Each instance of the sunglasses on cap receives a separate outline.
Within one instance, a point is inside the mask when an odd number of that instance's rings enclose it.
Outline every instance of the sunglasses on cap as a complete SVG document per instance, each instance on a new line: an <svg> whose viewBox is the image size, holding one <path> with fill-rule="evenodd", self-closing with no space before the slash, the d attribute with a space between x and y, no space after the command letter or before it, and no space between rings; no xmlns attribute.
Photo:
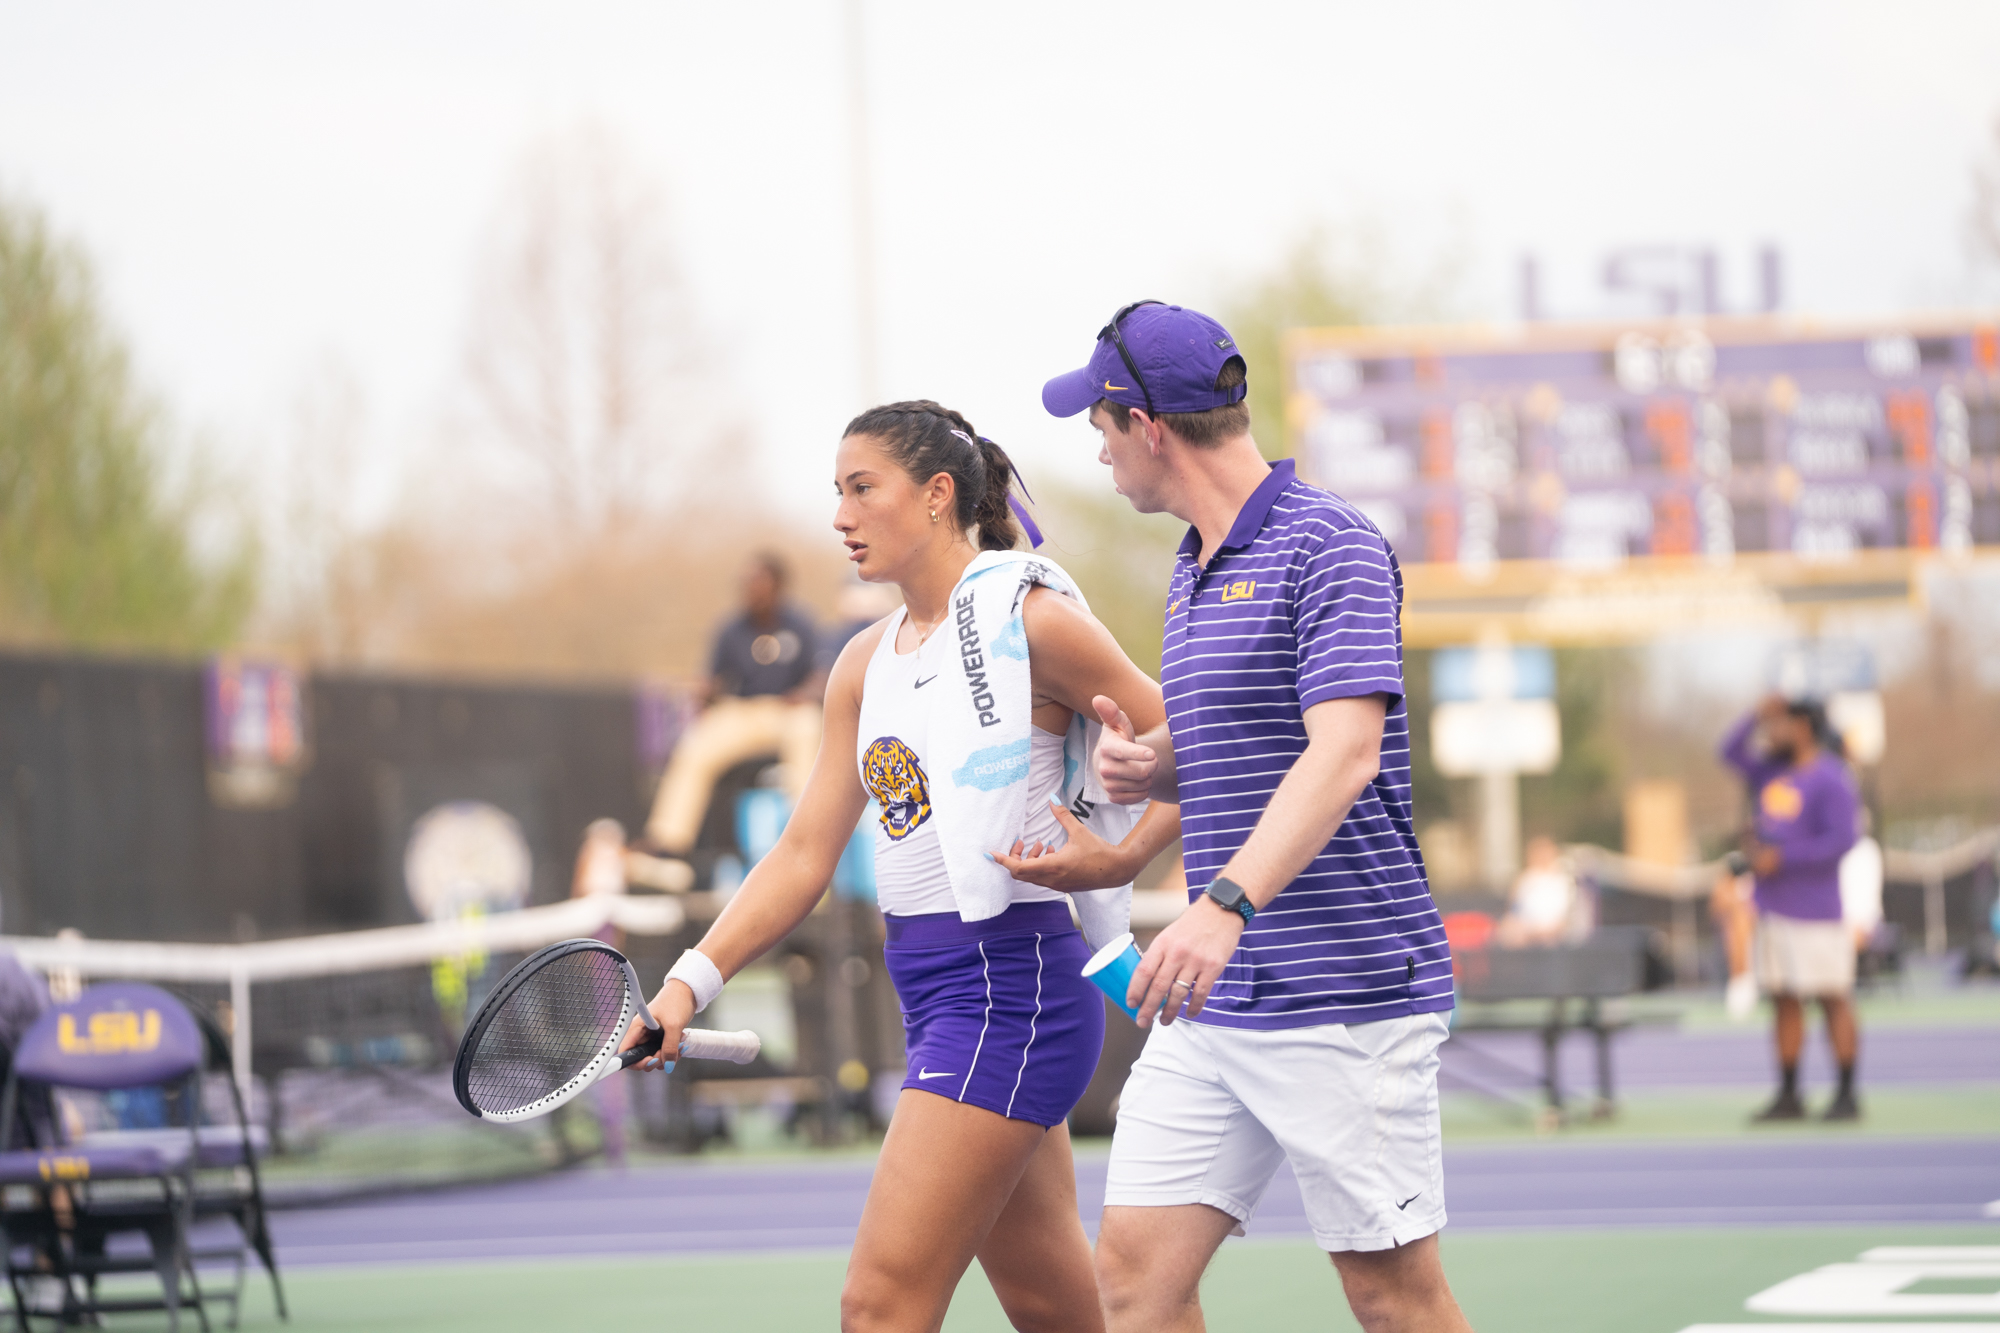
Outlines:
<svg viewBox="0 0 2000 1333"><path fill-rule="evenodd" d="M1110 321L1098 334L1099 341L1109 338L1127 370L1131 374L1145 399L1149 416L1158 417L1149 389L1122 337L1119 326L1121 321L1134 310L1146 305L1165 303L1156 299L1145 299L1125 305L1115 312Z"/></svg>

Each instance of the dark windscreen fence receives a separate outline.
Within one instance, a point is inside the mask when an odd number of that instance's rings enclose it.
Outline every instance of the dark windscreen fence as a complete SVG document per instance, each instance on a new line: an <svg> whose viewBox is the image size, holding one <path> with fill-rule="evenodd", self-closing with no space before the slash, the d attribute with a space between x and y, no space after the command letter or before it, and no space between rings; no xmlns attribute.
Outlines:
<svg viewBox="0 0 2000 1333"><path fill-rule="evenodd" d="M1884 917L1913 951L1943 951L1970 950L1991 954L1994 946L1996 898L2000 898L2000 875L1993 860L1984 860L1958 872L1929 879L1892 874L1884 885L1883 900Z"/></svg>
<svg viewBox="0 0 2000 1333"><path fill-rule="evenodd" d="M299 675L293 712L302 741L279 782L225 782L217 745L217 672L201 665L10 653L0 659L0 932L39 936L70 927L94 938L217 942L406 924L422 919L404 884L403 861L413 828L427 813L454 802L495 806L517 826L531 862L530 904L565 898L573 859L586 824L607 815L636 829L647 798L634 693L623 687L527 687L350 674Z"/></svg>
<svg viewBox="0 0 2000 1333"><path fill-rule="evenodd" d="M566 899L585 827L608 816L639 832L660 773L690 710L672 694L620 686L528 686L305 671L254 661L163 662L10 652L0 667L0 934L42 938L70 928L89 938L78 949L115 950L117 940L199 945L324 936L555 904ZM405 951L361 967L350 955L383 942L332 938L294 971L264 970L238 984L202 967L164 981L231 1034L249 1032L242 1074L254 1117L302 1172L332 1181L435 1182L539 1170L608 1147L624 1119L586 1098L525 1126L496 1126L467 1116L451 1094L451 1059L468 1021L528 947L473 946L414 962ZM621 1075L633 1138L690 1149L722 1136L752 1111L814 1141L844 1142L852 1124L879 1118L873 1083L902 1063L900 1017L881 962L881 931L872 906L839 898L804 922L772 956L786 989L768 1015L753 998L743 1027L767 1020L797 1039L748 1065L707 1064L672 1077ZM630 926L616 942L650 986L703 931L719 905L696 893L679 928ZM736 796L769 762L759 758L721 788L697 851L712 861L737 847ZM106 954L68 974L46 955L40 969L55 986L116 979L115 960Z"/></svg>
<svg viewBox="0 0 2000 1333"><path fill-rule="evenodd" d="M1929 877L1893 868L1882 886L1883 921L1894 931L1890 943L1899 955L1968 953L1975 959L1986 959L1995 947L1996 902L2000 902L2000 872L1993 859L1980 859L1953 871ZM1700 980L1712 981L1722 979L1721 941L1705 896L1675 899L1603 883L1593 883L1597 925L1607 927L1638 925L1653 928L1665 939L1679 944L1687 959L1698 959Z"/></svg>

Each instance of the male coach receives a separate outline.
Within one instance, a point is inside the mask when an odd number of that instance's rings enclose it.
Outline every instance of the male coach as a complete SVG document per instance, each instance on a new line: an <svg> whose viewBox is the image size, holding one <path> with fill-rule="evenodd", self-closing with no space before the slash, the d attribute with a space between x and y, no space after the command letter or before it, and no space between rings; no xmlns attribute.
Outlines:
<svg viewBox="0 0 2000 1333"><path fill-rule="evenodd" d="M1295 478L1292 461L1266 464L1250 433L1244 361L1220 323L1182 307L1142 301L1115 314L1085 367L1047 382L1043 405L1060 418L1088 410L1117 488L1140 513L1167 512L1190 524L1169 584L1162 668L1168 723L1138 738L1111 700L1096 700L1108 726L1096 760L1112 799L1179 801L1190 906L1148 949L1128 996L1147 1015L1166 1005L1122 1094L1097 1251L1099 1287L1111 1333L1201 1329L1198 1280L1225 1236L1241 1233L1282 1158L1292 1163L1316 1240L1331 1256L1354 1314L1367 1331L1468 1329L1443 1274L1435 1235L1445 1223L1436 1076L1452 996L1451 961L1414 835L1400 641L1401 570L1378 530L1354 507Z"/></svg>

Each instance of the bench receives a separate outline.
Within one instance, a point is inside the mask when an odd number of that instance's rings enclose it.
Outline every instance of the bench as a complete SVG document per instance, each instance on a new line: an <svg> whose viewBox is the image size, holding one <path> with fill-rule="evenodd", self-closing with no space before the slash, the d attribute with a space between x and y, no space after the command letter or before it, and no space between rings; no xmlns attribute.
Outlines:
<svg viewBox="0 0 2000 1333"><path fill-rule="evenodd" d="M1615 1111L1615 1095L1611 1043L1617 1033L1642 1022L1672 1022L1671 1017L1637 1018L1619 1012L1612 1002L1648 989L1651 930L1642 926L1608 926L1578 944L1455 951L1454 962L1459 1004L1451 1027L1454 1048L1490 1066L1520 1072L1518 1066L1464 1039L1486 1032L1532 1032L1541 1036L1541 1085L1546 1101L1543 1123L1560 1124L1566 1115L1559 1056L1562 1040L1571 1031L1588 1031L1594 1039L1597 1093L1593 1114L1602 1117ZM1473 1073L1458 1069L1452 1076L1481 1093L1512 1102L1512 1094ZM1518 1001L1547 1001L1546 1010L1523 1014Z"/></svg>

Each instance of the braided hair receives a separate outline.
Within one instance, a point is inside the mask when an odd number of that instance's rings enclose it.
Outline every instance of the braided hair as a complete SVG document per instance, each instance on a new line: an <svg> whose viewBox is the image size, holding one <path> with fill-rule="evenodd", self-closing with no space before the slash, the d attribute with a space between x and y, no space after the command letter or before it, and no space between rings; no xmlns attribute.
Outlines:
<svg viewBox="0 0 2000 1333"><path fill-rule="evenodd" d="M862 413L849 423L843 435L874 437L912 480L921 486L940 473L950 474L955 484L954 522L959 531L970 534L976 529L981 550L1011 550L1022 534L1007 500L1014 473L1010 458L992 441L981 436L964 416L929 399L885 404Z"/></svg>

